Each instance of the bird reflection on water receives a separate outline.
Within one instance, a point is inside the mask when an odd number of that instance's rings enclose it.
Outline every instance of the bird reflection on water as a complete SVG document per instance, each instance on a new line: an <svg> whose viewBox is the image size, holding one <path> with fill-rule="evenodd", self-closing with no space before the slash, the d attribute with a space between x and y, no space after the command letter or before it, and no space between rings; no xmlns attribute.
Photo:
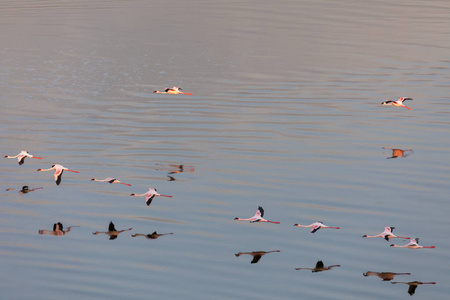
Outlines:
<svg viewBox="0 0 450 300"><path fill-rule="evenodd" d="M269 253L280 252L280 250L275 250L271 251L262 251L244 252L240 252L234 255L237 257L238 257L245 254L248 255L252 256L253 258L251 262L251 264L255 264L256 263L260 260L262 256Z"/></svg>
<svg viewBox="0 0 450 300"><path fill-rule="evenodd" d="M57 236L62 236L69 232L70 232L71 228L76 227L81 227L79 226L72 226L68 227L65 231L63 228L63 224L60 222L53 224L53 230L39 230L38 233L41 234L45 234Z"/></svg>
<svg viewBox="0 0 450 300"><path fill-rule="evenodd" d="M392 150L392 155L391 157L387 157L387 159L391 159L399 157L404 157L404 158L412 154L413 153L413 149L404 149L406 150L390 148L386 147L381 147L384 149Z"/></svg>
<svg viewBox="0 0 450 300"><path fill-rule="evenodd" d="M316 264L315 268L295 268L295 270L310 270L313 272L319 272L326 271L330 270L335 267L340 267L340 265L338 265L324 266L323 261L319 260Z"/></svg>
<svg viewBox="0 0 450 300"><path fill-rule="evenodd" d="M415 292L418 286L418 285L431 284L436 284L436 282L425 282L413 281L411 282L390 282L393 284L405 284L409 285L408 292L408 294L412 296Z"/></svg>
<svg viewBox="0 0 450 300"><path fill-rule="evenodd" d="M36 190L43 189L43 187L39 187L31 189L29 189L29 186L23 186L21 190L17 193L21 194L25 194ZM7 188L6 191L16 190L14 188Z"/></svg>
<svg viewBox="0 0 450 300"><path fill-rule="evenodd" d="M155 230L153 233L149 234L133 234L131 235L132 237L143 236L147 238L148 239L156 239L160 237L161 236L167 235L171 235L174 233L170 233L158 234Z"/></svg>
<svg viewBox="0 0 450 300"><path fill-rule="evenodd" d="M113 240L117 238L119 234L125 231L133 230L130 228L118 231L119 230L116 230L114 223L111 221L109 224L108 231L106 232L101 232L97 231L92 233L95 235L101 234L105 234L109 236L110 236L109 240Z"/></svg>
<svg viewBox="0 0 450 300"><path fill-rule="evenodd" d="M384 281L389 281L393 280L396 275L411 275L411 273L403 273L385 272L378 272L368 271L362 274L366 277L371 276L376 276L380 278Z"/></svg>

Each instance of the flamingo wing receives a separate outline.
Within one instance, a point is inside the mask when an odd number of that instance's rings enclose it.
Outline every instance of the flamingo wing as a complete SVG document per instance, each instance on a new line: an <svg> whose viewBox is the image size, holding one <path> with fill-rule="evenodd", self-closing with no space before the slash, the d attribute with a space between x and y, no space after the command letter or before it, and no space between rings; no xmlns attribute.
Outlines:
<svg viewBox="0 0 450 300"><path fill-rule="evenodd" d="M57 169L54 175L56 184L59 186L61 182L63 171L64 170L60 169L58 171Z"/></svg>
<svg viewBox="0 0 450 300"><path fill-rule="evenodd" d="M108 231L112 232L110 231L116 231L114 223L111 221L109 224Z"/></svg>
<svg viewBox="0 0 450 300"><path fill-rule="evenodd" d="M320 224L315 224L311 229L311 233L315 233L316 232L322 227Z"/></svg>
<svg viewBox="0 0 450 300"><path fill-rule="evenodd" d="M255 215L256 216L260 217L261 219L264 215L264 209L260 206L259 206L257 211Z"/></svg>
<svg viewBox="0 0 450 300"><path fill-rule="evenodd" d="M155 196L155 194L149 194L146 198L146 202L147 206L151 206L150 205Z"/></svg>
<svg viewBox="0 0 450 300"><path fill-rule="evenodd" d="M256 263L261 259L262 255L255 255L252 260L251 263L252 264Z"/></svg>

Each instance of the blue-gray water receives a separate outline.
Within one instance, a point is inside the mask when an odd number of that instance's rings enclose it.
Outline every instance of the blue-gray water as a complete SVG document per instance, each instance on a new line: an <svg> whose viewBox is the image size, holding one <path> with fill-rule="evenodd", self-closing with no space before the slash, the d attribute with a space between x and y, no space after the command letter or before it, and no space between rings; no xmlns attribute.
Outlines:
<svg viewBox="0 0 450 300"><path fill-rule="evenodd" d="M412 273L395 277L394 282L437 282L417 287L414 299L445 299L450 291L448 239L450 178L449 102L450 58L450 3L446 1L249 1L7 1L0 2L0 101L1 155L14 155L25 149L43 160L28 158L21 167L15 159L1 159L0 182L0 288L3 299L234 299L239 298L260 299L409 299L408 285L382 282L380 278L362 276L366 271ZM407 240L362 239L362 234L377 235L386 226L396 226L395 234L420 238L420 244L437 248L414 250L388 247L390 243L407 244ZM236 217L250 218L260 204L265 210L265 217L282 224L252 224L232 220ZM60 187L55 185L52 172L35 172L57 163L81 173L65 172ZM130 193L145 193L150 186L174 198L156 198L148 208L144 198L129 197ZM51 228L57 222L76 227L62 237L38 234L38 230ZM318 219L341 230L323 229L314 234L293 224L310 224ZM133 227L111 242L106 235L91 235L95 231L105 231L112 220L118 230ZM409 96L415 100L404 103L413 109L379 106L383 100ZM159 95L151 93L167 86L179 86L195 95ZM173 174L173 182L167 176L171 163L195 167L195 171ZM281 250L264 256L253 265L249 255L235 256L238 252L258 251ZM313 268L318 260L341 267L318 273L294 268ZM390 159L392 152L381 147L413 149L412 155ZM91 182L91 178L115 177L133 186ZM155 232L175 234L150 240L130 234ZM24 195L17 192L24 185L44 188Z"/></svg>

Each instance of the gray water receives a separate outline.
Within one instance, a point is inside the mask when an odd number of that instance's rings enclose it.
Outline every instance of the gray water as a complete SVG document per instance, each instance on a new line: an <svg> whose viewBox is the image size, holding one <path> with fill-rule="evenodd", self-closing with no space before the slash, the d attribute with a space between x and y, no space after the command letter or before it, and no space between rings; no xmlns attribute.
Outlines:
<svg viewBox="0 0 450 300"><path fill-rule="evenodd" d="M27 158L21 167L15 159L2 159L0 174L0 286L2 299L257 299L409 299L408 286L363 276L366 271L412 273L396 276L393 282L436 282L416 288L414 299L445 299L449 292L448 252L450 155L449 151L450 9L449 1L179 1L7 1L0 1L0 101L1 155L15 155L24 149L43 160ZM437 248L414 250L388 247L390 243L404 245L408 240L363 239L361 235L382 233L384 226L396 226L395 234L420 238L420 244ZM55 185L52 172L35 172L57 163L81 173L65 172L60 186ZM265 217L281 224L237 222L234 217L251 218L259 205L265 209ZM156 198L148 208L143 197L129 197L130 193L144 194L150 186L174 198ZM39 235L38 230L51 229L57 221L74 228L64 236ZM309 224L319 220L341 230L323 229L312 235L307 228L293 227L294 223ZM383 101L404 96L415 99L406 103L413 110L379 105ZM111 220L118 230L132 228L110 241L106 235L91 235L96 231L106 231ZM158 95L151 92L176 85L195 95ZM280 250L263 256L258 263L252 264L250 255L234 256L239 252ZM92 182L90 178L114 177L133 186ZM341 265L328 271L314 272L294 268L313 268L320 259L326 266ZM408 157L391 158L392 151L382 147L414 150ZM130 234L155 232L175 234L150 240ZM196 170L168 175L174 165L193 166ZM25 194L17 193L23 185L44 188Z"/></svg>

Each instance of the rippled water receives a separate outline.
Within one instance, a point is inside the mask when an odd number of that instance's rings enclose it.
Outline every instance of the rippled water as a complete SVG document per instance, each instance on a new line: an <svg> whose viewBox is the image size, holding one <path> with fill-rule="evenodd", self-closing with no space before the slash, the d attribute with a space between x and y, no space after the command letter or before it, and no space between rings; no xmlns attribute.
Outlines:
<svg viewBox="0 0 450 300"><path fill-rule="evenodd" d="M0 13L0 65L1 141L2 155L14 155L24 148L43 160L27 159L21 167L15 159L2 159L0 201L0 284L3 299L176 299L292 298L315 299L401 299L409 297L407 285L384 282L379 278L362 275L367 271L409 273L396 276L393 282L436 282L418 286L413 297L424 299L444 299L449 292L448 253L450 155L449 122L450 39L450 4L446 1L283 1L76 1L2 1ZM436 249L413 250L392 248L383 239L361 239L362 234L377 235L386 226L396 226L395 234L420 238L421 245L436 245ZM65 172L60 186L55 185L52 172L35 172L57 163L81 173ZM281 225L233 221L234 217L250 218L261 205L268 220L281 221ZM156 198L148 208L143 197L129 197L130 193L144 194L150 186L174 198ZM407 103L413 110L379 106L385 100L403 96L415 98ZM37 230L50 229L58 222L74 227L64 236L39 235ZM341 230L323 229L312 235L308 229L293 227L294 223L309 224L317 220ZM96 231L106 231L111 220L118 230L132 228L111 241L105 234L91 235ZM158 95L151 92L175 85L195 95ZM273 251L251 265L251 255L235 256L240 252ZM89 179L114 177L133 186L93 182ZM325 266L340 265L328 271L314 272L294 268L314 268L320 259ZM156 232L174 234L151 240L130 235ZM392 158L392 151L382 147L414 150L409 156ZM194 167L196 171L167 174L180 164ZM44 188L25 194L17 193L25 185ZM406 244L407 240L393 239L395 244Z"/></svg>

